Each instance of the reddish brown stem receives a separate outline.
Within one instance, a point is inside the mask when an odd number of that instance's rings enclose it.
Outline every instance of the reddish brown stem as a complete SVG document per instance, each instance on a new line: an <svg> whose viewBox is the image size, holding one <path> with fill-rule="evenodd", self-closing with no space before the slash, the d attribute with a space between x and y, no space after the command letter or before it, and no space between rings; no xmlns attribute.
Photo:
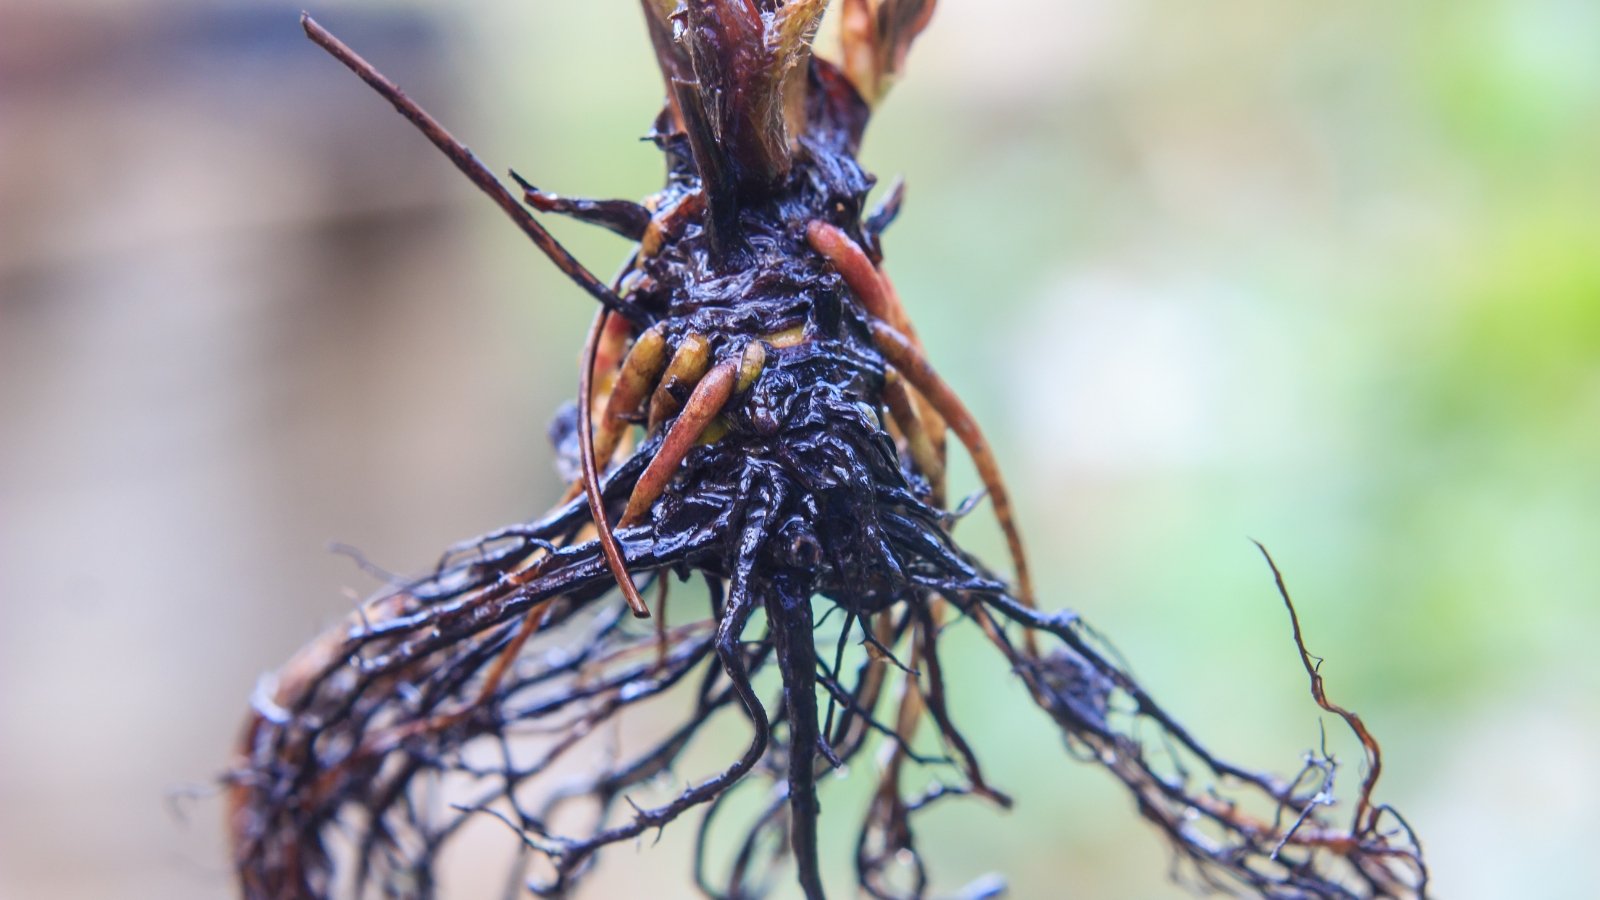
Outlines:
<svg viewBox="0 0 1600 900"><path fill-rule="evenodd" d="M610 312L603 308L597 315L587 340L580 370L578 432L580 448L581 478L603 555L634 616L648 619L651 613L632 581L626 562L611 530L600 488L593 437L592 411L593 401L593 374L597 352Z"/></svg>

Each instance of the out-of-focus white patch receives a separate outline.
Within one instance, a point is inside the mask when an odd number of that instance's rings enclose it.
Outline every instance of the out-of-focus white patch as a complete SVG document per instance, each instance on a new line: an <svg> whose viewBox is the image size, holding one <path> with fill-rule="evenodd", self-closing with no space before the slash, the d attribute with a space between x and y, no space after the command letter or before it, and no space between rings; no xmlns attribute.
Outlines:
<svg viewBox="0 0 1600 900"><path fill-rule="evenodd" d="M1225 380L1221 368L1228 347L1216 323L1207 318L1215 305L1199 301L1195 294L1211 289L1196 285L1162 285L1111 270L1060 279L1049 291L1019 337L1009 380L1021 393L1015 408L1027 410L1028 450L1034 455L1031 464L1039 471L1059 470L1064 466L1121 471L1197 464L1215 456L1214 425L1220 414Z"/></svg>
<svg viewBox="0 0 1600 900"><path fill-rule="evenodd" d="M1024 96L1091 77L1116 59L1114 53L1134 16L1129 4L1120 0L1013 0L998 8L986 3L941 3L934 24L919 39L909 66L917 75L906 82L914 89L932 94L966 96L990 102L997 96Z"/></svg>
<svg viewBox="0 0 1600 900"><path fill-rule="evenodd" d="M1576 898L1593 896L1592 873L1579 876L1572 860L1592 858L1595 842L1600 839L1600 817L1593 802L1600 790L1593 749L1600 738L1589 696L1571 687L1578 679L1558 678L1496 706L1485 702L1475 718L1453 729L1438 742L1446 754L1436 765L1436 775L1415 802L1396 801L1419 830L1442 896Z"/></svg>

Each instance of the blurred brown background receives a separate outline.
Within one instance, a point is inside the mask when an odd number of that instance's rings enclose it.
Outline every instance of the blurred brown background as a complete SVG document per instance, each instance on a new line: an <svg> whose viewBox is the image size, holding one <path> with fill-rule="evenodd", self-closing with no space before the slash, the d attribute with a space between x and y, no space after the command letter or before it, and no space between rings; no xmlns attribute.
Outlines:
<svg viewBox="0 0 1600 900"><path fill-rule="evenodd" d="M1263 539L1283 564L1335 697L1361 711L1390 751L1383 791L1420 828L1446 897L1589 897L1589 849L1600 840L1596 636L1600 631L1600 165L1600 7L1586 0L1504 0L1430 5L1240 2L1200 7L1171 0L946 0L868 138L868 167L909 179L908 206L886 243L891 266L937 361L985 420L1018 491L1046 599L1095 620L1195 729L1242 762L1288 770L1318 731L1267 574L1246 537ZM400 571L424 566L445 543L536 512L557 495L543 423L573 387L576 350L590 305L380 100L302 38L292 4L8 0L0 30L0 897L228 896L216 800L188 794L220 771L254 681L374 585L324 545L339 539ZM659 158L640 142L660 96L632 2L427 4L329 1L312 10L489 159L558 192L637 197L659 178ZM1103 776L1072 763L1004 671L974 647L955 699L995 780L1024 800L1009 816L972 803L929 818L923 841L945 886L998 869L1021 897L1165 897L1167 856ZM611 853L589 896L689 896L682 840ZM600 273L623 253L617 239L556 223L556 232ZM993 558L1000 544L982 525L964 536Z"/></svg>

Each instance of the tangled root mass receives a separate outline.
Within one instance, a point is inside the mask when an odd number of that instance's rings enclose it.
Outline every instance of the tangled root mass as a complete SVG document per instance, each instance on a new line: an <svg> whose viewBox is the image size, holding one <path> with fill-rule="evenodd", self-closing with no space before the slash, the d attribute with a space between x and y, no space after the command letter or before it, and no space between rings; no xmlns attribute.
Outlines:
<svg viewBox="0 0 1600 900"><path fill-rule="evenodd" d="M229 781L229 823L239 881L247 897L434 896L442 857L468 822L496 819L508 833L507 884L545 897L567 894L608 847L699 816L694 878L713 897L758 897L790 872L808 898L824 896L817 840L821 775L845 767L875 782L855 847L857 888L874 897L925 897L932 887L913 827L922 811L955 798L1010 806L1002 785L989 782L947 699L941 649L953 630L975 629L1015 674L992 692L1023 691L1056 726L1072 755L1113 775L1172 846L1182 875L1206 887L1272 897L1423 896L1428 882L1420 851L1405 821L1373 800L1380 748L1357 717L1331 703L1294 624L1316 702L1348 723L1362 744L1366 774L1348 817L1334 814L1334 758L1318 751L1291 778L1266 775L1219 759L1153 699L1104 641L1074 613L1046 611L955 543L941 472L947 425L987 468L988 447L925 362L880 264L879 234L899 205L863 210L872 181L854 159L870 111L932 3L845 3L843 69L808 52L821 3L645 2L670 97L652 137L667 159L667 187L643 204L566 200L528 186L527 203L610 227L639 242L633 258L613 285L584 285L604 303L586 359L586 392L571 415L612 452L573 462L579 483L550 514L453 547L426 576L388 585L343 624L311 642L258 689ZM487 191L499 186L474 158L355 55L308 19L311 36L377 87ZM657 701L682 715L676 725L617 744L611 726L631 710ZM634 618L618 593L618 574L660 595L653 623ZM744 720L749 741L733 748L702 739L709 723L732 716ZM705 603L667 615L668 584L703 584ZM721 767L686 775L681 769L708 753L726 755ZM1002 482L986 477L996 511L1010 528ZM739 789L760 800L753 815L726 801ZM560 250L530 217L522 227ZM577 263L540 243L564 269ZM622 437L645 426L635 448Z"/></svg>

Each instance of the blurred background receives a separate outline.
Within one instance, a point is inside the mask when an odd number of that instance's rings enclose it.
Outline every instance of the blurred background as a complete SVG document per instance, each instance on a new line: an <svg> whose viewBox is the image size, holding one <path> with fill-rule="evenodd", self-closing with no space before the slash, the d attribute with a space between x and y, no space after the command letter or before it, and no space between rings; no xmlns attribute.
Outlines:
<svg viewBox="0 0 1600 900"><path fill-rule="evenodd" d="M942 371L980 414L1017 489L1046 604L1076 608L1115 640L1151 688L1227 757L1288 772L1318 739L1318 723L1256 537L1278 556L1335 699L1361 712L1388 751L1381 793L1420 829L1443 897L1590 897L1600 824L1600 670L1592 659L1600 606L1600 6L1588 0L1192 4L1165 0L946 0L868 136L865 163L909 182L905 211L885 242L890 267ZM398 571L425 567L444 544L538 512L558 495L544 423L575 387L575 357L592 306L376 96L301 37L295 4L182 0L7 0L0 33L0 898L217 897L231 894L211 779L223 768L254 681L376 585L325 545L343 540ZM632 2L319 2L312 12L407 89L492 164L562 193L637 198L659 182L660 158L641 142L661 93ZM1022 795L1013 813L956 803L925 821L921 844L949 889L989 869L1007 874L1016 897L1173 897L1166 851L1104 774L1068 761L1051 727L983 646L971 641L953 666L956 710L997 785ZM656 847L614 849L584 896L690 896L684 827ZM824 793L831 883L844 892L855 817L848 783ZM557 221L551 228L601 274L624 254L620 239ZM976 518L962 537L997 562L1001 542ZM487 896L467 874L450 896Z"/></svg>

